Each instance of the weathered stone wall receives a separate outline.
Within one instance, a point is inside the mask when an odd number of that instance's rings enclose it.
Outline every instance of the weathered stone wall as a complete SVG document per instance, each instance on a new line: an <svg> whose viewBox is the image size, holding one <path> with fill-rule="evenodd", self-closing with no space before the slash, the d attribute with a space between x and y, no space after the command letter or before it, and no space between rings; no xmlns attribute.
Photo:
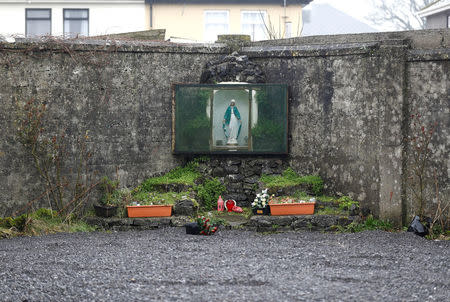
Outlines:
<svg viewBox="0 0 450 302"><path fill-rule="evenodd" d="M222 47L181 47L174 45L159 44L155 47L150 44L145 46L125 45L113 51L101 51L102 45L73 45L73 49L68 52L62 49L62 44L1 44L0 59L0 126L2 130L0 142L0 216L9 214L28 201L42 193L32 160L24 154L23 149L17 140L14 122L16 100L25 101L33 97L47 102L49 114L47 124L61 130L65 129L72 142L72 149L76 149L75 138L89 130L88 144L93 152L92 167L100 177L104 175L114 178L117 172L122 186L133 186L147 177L165 172L183 163L183 158L171 156L171 84L178 82L199 82L202 67L206 62L219 56L226 50ZM76 168L73 161L70 166ZM71 154L77 152L69 149Z"/></svg>
<svg viewBox="0 0 450 302"><path fill-rule="evenodd" d="M413 212L414 202L406 189L408 174L411 170L409 146L405 139L410 133L410 116L413 108L419 107L421 113L427 116L423 123L437 122L438 128L433 138L431 167L436 171L441 202L450 200L449 183L449 96L448 74L450 34L449 30L427 31L357 35L314 37L257 43L244 49L247 54L263 67L269 83L290 83L290 165L304 173L318 173L327 180L328 190L348 194L357 199L377 215L399 222L401 216L405 224ZM433 188L433 175L428 174L428 188ZM426 195L429 201L435 194L430 190Z"/></svg>
<svg viewBox="0 0 450 302"><path fill-rule="evenodd" d="M328 193L350 194L377 215L400 222L403 213L411 213L412 204L405 195L408 150L403 139L409 134L410 109L420 103L430 121L436 118L439 126L433 141L433 164L437 172L441 199L448 199L450 166L449 155L449 90L448 85L449 63L449 30L396 33L314 37L254 43L240 51L261 67L268 83L286 83L289 87L289 156L280 158L212 157L210 173L223 179L231 196L247 203L255 187L255 180L263 173L279 173L289 164L302 174L318 173L325 179ZM37 179L30 158L25 157L15 137L14 124L14 98L26 99L32 97L47 97L53 123L66 124L71 135L89 130L90 143L94 150L94 168L102 175L113 176L117 170L123 186L132 186L146 177L164 172L183 162L186 158L171 156L171 84L177 82L198 83L204 65L231 51L223 45L205 46L180 46L162 43L158 44L123 45L111 52L105 52L107 64L89 59L90 52L102 45L73 45L70 52L61 51L61 45L0 44L0 125L2 129L0 144L0 215L7 215L37 194Z"/></svg>
<svg viewBox="0 0 450 302"><path fill-rule="evenodd" d="M441 203L450 202L450 83L450 65L448 49L446 53L439 49L431 52L415 51L410 52L408 56L408 81L407 85L408 101L408 112L415 115L420 114L421 118L409 119L408 135L417 135L417 131L412 124L416 121L420 122L418 126L424 126L426 130L435 124L435 131L433 134L430 146L430 161L429 165L425 171L426 179L425 195L427 202L433 205L433 210L437 205L439 199ZM409 200L409 202L405 203L404 214L410 217L414 214L415 205L413 200ZM407 155L405 164L410 172L414 164L412 161L412 147L409 143L407 150ZM411 194L410 189L406 192ZM405 185L405 190L409 187Z"/></svg>

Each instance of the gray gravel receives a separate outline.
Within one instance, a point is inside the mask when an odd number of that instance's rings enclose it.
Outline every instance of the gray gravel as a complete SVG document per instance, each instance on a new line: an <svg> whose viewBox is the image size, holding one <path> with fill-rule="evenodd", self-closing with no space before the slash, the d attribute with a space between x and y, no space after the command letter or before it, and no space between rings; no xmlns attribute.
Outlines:
<svg viewBox="0 0 450 302"><path fill-rule="evenodd" d="M429 241L409 233L388 233L379 231L350 234L326 234L315 232L285 233L265 235L237 230L221 230L218 234L209 237L186 235L183 228L168 228L159 230L135 232L59 234L39 237L6 239L0 241L1 268L0 275L0 301L137 301L141 300L172 301L410 301L450 301L450 241Z"/></svg>

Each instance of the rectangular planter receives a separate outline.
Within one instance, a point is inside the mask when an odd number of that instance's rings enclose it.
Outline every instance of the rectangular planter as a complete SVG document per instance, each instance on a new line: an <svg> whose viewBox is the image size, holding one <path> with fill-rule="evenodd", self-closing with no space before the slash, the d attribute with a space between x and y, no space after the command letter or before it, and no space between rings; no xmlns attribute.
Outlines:
<svg viewBox="0 0 450 302"><path fill-rule="evenodd" d="M139 206L127 206L127 209L128 217L132 218L137 217L166 217L171 216L172 212L172 205L143 205Z"/></svg>
<svg viewBox="0 0 450 302"><path fill-rule="evenodd" d="M275 204L270 204L270 209L271 215L275 216L290 215L310 215L314 214L314 210L315 202L309 202L305 203L297 203Z"/></svg>

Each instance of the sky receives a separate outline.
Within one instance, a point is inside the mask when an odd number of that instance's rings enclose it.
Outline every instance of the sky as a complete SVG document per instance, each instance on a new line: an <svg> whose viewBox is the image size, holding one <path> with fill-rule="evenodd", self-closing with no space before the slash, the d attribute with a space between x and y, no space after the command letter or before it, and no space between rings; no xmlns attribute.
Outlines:
<svg viewBox="0 0 450 302"><path fill-rule="evenodd" d="M373 9L372 0L315 0L311 3L318 4L328 4L357 19L381 31L387 31L396 30L394 26L386 25L378 26L373 24L365 18L371 11ZM399 0L387 0L394 2Z"/></svg>

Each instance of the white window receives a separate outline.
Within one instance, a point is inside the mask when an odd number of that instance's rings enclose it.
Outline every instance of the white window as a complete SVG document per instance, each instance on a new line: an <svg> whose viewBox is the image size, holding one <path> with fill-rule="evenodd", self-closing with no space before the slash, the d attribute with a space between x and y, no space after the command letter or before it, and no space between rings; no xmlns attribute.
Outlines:
<svg viewBox="0 0 450 302"><path fill-rule="evenodd" d="M269 26L271 25L265 24L266 16L266 11L241 11L241 33L243 34L250 35L252 41L255 41L267 39L266 30L266 25Z"/></svg>
<svg viewBox="0 0 450 302"><path fill-rule="evenodd" d="M448 16L447 17L447 28L450 28L450 15Z"/></svg>
<svg viewBox="0 0 450 302"><path fill-rule="evenodd" d="M229 34L229 11L222 11L216 10L218 11L204 11L204 22L205 26L204 39L206 41L213 42L217 41L217 35L224 34Z"/></svg>
<svg viewBox="0 0 450 302"><path fill-rule="evenodd" d="M88 36L89 34L89 13L88 9L63 9L64 19L64 33L65 37Z"/></svg>
<svg viewBox="0 0 450 302"><path fill-rule="evenodd" d="M34 36L51 35L51 9L26 9L26 36Z"/></svg>
<svg viewBox="0 0 450 302"><path fill-rule="evenodd" d="M292 22L286 22L285 25L285 38L291 38L292 36Z"/></svg>

